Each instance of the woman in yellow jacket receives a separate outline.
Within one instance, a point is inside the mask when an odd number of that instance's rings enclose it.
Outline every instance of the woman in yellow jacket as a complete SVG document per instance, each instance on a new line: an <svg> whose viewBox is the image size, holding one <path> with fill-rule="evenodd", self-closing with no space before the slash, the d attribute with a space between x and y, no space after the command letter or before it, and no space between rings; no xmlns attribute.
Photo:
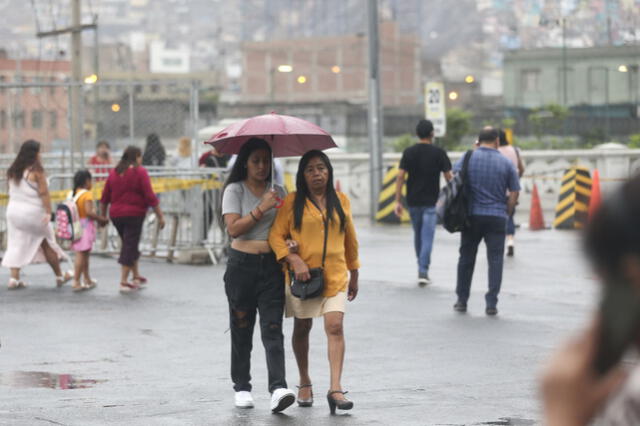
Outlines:
<svg viewBox="0 0 640 426"><path fill-rule="evenodd" d="M328 157L320 151L314 150L306 153L300 161L296 181L297 191L287 196L270 231L269 242L279 261L286 262L288 269L293 271L297 280L306 281L310 278L309 269L322 266L325 225L325 218L329 218L324 277L324 291L320 297L302 300L291 294L290 285L286 285L286 317L295 317L292 344L298 366L300 377L298 405L309 407L314 403L308 367L309 337L313 318L323 316L328 343L328 352L330 367L330 389L327 395L331 413L335 413L335 409L350 410L354 403L346 399L341 383L345 347L343 329L343 318L347 300L354 300L358 292L358 246L348 196L335 191L333 184L333 170Z"/></svg>

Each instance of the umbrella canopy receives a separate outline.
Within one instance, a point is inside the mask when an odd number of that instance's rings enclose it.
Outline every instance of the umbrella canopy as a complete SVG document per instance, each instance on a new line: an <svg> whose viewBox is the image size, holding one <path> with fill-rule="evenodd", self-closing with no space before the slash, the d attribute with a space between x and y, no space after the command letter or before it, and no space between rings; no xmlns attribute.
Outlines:
<svg viewBox="0 0 640 426"><path fill-rule="evenodd" d="M204 143L211 144L219 152L225 154L237 154L244 143L252 137L262 138L268 142L275 157L300 156L313 149L322 150L337 147L330 134L318 126L305 120L295 117L271 113L243 120L232 124L211 137Z"/></svg>

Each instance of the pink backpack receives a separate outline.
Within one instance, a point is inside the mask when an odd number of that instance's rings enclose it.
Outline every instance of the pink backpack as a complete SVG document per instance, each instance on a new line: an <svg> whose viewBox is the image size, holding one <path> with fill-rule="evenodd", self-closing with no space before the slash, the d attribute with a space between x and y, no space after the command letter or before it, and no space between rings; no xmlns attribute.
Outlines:
<svg viewBox="0 0 640 426"><path fill-rule="evenodd" d="M57 238L63 242L77 242L82 236L82 231L77 204L78 199L88 190L82 189L77 192L75 196L73 196L71 191L66 200L59 204L56 209L55 218L55 230Z"/></svg>

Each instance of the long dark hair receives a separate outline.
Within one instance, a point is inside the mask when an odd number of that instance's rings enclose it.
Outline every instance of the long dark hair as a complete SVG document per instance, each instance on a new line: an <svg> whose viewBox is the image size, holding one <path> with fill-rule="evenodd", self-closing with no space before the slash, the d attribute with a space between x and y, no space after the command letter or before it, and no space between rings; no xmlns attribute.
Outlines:
<svg viewBox="0 0 640 426"><path fill-rule="evenodd" d="M166 156L166 152L162 144L158 135L154 133L150 133L146 139L146 143L142 160L142 165L153 166L163 166L165 162Z"/></svg>
<svg viewBox="0 0 640 426"><path fill-rule="evenodd" d="M328 179L326 189L326 210L327 216L332 223L334 220L334 211L337 212L340 222L340 230L344 233L345 227L346 217L334 187L333 182L333 168L327 155L318 150L310 150L300 160L296 178L296 193L294 201L294 228L299 231L302 225L302 218L307 199L311 199L310 192L305 179L304 172L310 161L314 158L320 158L328 169Z"/></svg>
<svg viewBox="0 0 640 426"><path fill-rule="evenodd" d="M239 152L235 162L225 183L224 188L226 188L229 184L243 181L247 179L248 175L248 170L247 166L250 155L255 151L260 150L264 150L268 151L270 157L272 153L271 148L267 142L263 139L257 138L251 138L244 143ZM271 166L267 180L267 182L271 180L272 167Z"/></svg>
<svg viewBox="0 0 640 426"><path fill-rule="evenodd" d="M116 173L120 175L124 173L132 164L135 168L136 164L137 166L136 159L142 155L140 148L133 146L128 146L123 153L122 157L119 162L115 168Z"/></svg>
<svg viewBox="0 0 640 426"><path fill-rule="evenodd" d="M271 148L267 142L263 139L254 137L246 141L241 148L232 167L223 187L222 194L224 197L224 192L227 186L233 183L240 182L246 180L248 175L248 171L247 166L249 157L254 151L261 150L267 150L271 156ZM220 228L224 231L225 227L222 212L222 203L218 203L218 207L216 210L216 214ZM271 171L273 167L271 167L266 181L271 181Z"/></svg>
<svg viewBox="0 0 640 426"><path fill-rule="evenodd" d="M88 180L92 179L92 175L91 174L88 170L84 169L76 172L73 179L73 195L75 195L78 189L79 189L84 186L87 181Z"/></svg>
<svg viewBox="0 0 640 426"><path fill-rule="evenodd" d="M24 171L30 167L33 171L43 171L43 167L38 159L38 154L41 148L41 144L37 141L33 140L27 140L22 144L18 153L15 159L7 171L7 178L19 182L23 177Z"/></svg>

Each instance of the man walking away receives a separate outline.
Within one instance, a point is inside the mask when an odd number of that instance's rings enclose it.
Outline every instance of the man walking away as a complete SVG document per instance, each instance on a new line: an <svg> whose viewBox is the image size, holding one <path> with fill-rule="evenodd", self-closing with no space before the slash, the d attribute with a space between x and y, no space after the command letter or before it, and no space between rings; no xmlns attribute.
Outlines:
<svg viewBox="0 0 640 426"><path fill-rule="evenodd" d="M521 158L519 150L515 147L509 144L506 134L501 128L499 131L499 143L500 145L498 149L501 154L511 161L511 162L517 170L519 179L524 174L525 168ZM506 236L507 252L507 256L513 257L515 253L514 241L515 233L515 224L514 220L515 208L507 220Z"/></svg>
<svg viewBox="0 0 640 426"><path fill-rule="evenodd" d="M431 254L437 221L435 207L439 194L441 172L448 181L452 179L451 164L446 152L442 149L433 145L434 129L432 122L428 120L421 120L416 127L416 132L419 139L418 143L404 150L399 168L399 172L396 181L395 206L395 214L400 218L403 212L402 197L402 189L408 172L406 197L410 216L414 231L414 240L415 250L418 262L418 284L423 287L431 283L428 274Z"/></svg>
<svg viewBox="0 0 640 426"><path fill-rule="evenodd" d="M472 155L468 167L468 180L470 199L470 226L461 233L460 255L458 264L456 293L458 299L453 308L458 312L466 312L478 247L483 238L487 247L489 289L485 296L486 304L486 314L492 316L497 314L498 295L500 290L502 278L506 227L507 218L513 213L518 197L520 188L517 172L512 163L498 151L499 135L495 129L483 129L478 137L479 147ZM457 172L462 168L462 159L454 165ZM509 196L505 195L509 190Z"/></svg>

